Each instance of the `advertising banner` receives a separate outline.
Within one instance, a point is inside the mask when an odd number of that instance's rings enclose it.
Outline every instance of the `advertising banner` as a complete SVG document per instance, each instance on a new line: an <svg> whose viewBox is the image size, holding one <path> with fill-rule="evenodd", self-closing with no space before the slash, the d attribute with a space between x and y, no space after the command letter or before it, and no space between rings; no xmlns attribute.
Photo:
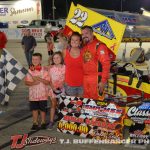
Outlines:
<svg viewBox="0 0 150 150"><path fill-rule="evenodd" d="M18 0L14 1L4 1L0 2L0 22L8 22L9 24L9 28L17 28L15 27L19 24L23 25L27 25L33 20L37 19L41 19L42 17L41 4L41 0L29 0L23 1Z"/></svg>
<svg viewBox="0 0 150 150"><path fill-rule="evenodd" d="M148 102L144 102L141 104L128 107L127 113L127 117L133 122L131 126L130 127L129 131L130 139L132 139L136 140L136 144L148 144L150 143L149 139L150 141L150 101Z"/></svg>
<svg viewBox="0 0 150 150"><path fill-rule="evenodd" d="M28 29L26 28L21 28L19 29L1 29L1 31L5 33L9 41L10 40L21 40L24 35L26 30ZM37 39L35 40L44 40L45 32L44 33L44 28L30 28L31 34L32 35Z"/></svg>
<svg viewBox="0 0 150 150"><path fill-rule="evenodd" d="M78 31L79 33L81 32L81 28L85 25L88 25L92 27L94 31L94 33L97 38L98 39L106 44L110 50L111 56L112 57L116 56L120 44L123 36L124 32L126 26L114 20L104 16L91 10L80 5L75 6L72 2L66 23L66 27L64 31L65 34L69 35L73 32L71 31Z"/></svg>
<svg viewBox="0 0 150 150"><path fill-rule="evenodd" d="M61 118L59 122L58 121L57 131L74 135L77 135L82 137L95 139L100 140L106 140L104 139L113 140L119 140L123 139L123 122L125 109L121 107L114 103L108 102L94 101L93 99L74 97L66 96L62 96L60 99L60 105L59 103L60 109L60 115L59 113L60 118Z"/></svg>

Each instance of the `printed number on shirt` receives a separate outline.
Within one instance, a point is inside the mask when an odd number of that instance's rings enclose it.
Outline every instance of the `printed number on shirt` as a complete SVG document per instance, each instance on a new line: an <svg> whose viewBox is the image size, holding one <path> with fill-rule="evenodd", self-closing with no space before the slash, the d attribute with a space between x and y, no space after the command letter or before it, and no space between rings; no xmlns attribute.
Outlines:
<svg viewBox="0 0 150 150"><path fill-rule="evenodd" d="M77 8L79 9L77 9L74 11L74 15L72 19L70 19L70 21L72 24L76 24L78 27L82 27L84 23L87 19L88 17L88 13L85 11L82 12L81 9Z"/></svg>

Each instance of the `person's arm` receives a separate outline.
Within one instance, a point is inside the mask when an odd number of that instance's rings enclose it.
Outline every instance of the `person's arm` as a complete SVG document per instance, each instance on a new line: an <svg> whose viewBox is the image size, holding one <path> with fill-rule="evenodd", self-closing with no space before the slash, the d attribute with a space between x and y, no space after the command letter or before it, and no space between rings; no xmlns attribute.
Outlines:
<svg viewBox="0 0 150 150"><path fill-rule="evenodd" d="M66 54L66 49L63 49L62 52L63 58L65 58Z"/></svg>
<svg viewBox="0 0 150 150"><path fill-rule="evenodd" d="M109 79L110 67L110 60L108 52L108 49L106 45L102 44L99 45L101 46L99 46L97 51L98 57L98 59L102 65L102 66L101 81L99 82L98 87L101 93L102 92L103 92L105 84L106 84L108 79Z"/></svg>
<svg viewBox="0 0 150 150"><path fill-rule="evenodd" d="M24 39L24 38L23 36L21 43L23 51L24 49L25 51Z"/></svg>
<svg viewBox="0 0 150 150"><path fill-rule="evenodd" d="M45 79L39 78L41 77L36 77L36 79L40 82L41 82L46 85L50 85L50 81Z"/></svg>
<svg viewBox="0 0 150 150"><path fill-rule="evenodd" d="M54 92L56 89L53 85L52 81L50 79L50 87L51 87Z"/></svg>
<svg viewBox="0 0 150 150"><path fill-rule="evenodd" d="M4 49L0 49L0 57L1 59L2 50Z"/></svg>
<svg viewBox="0 0 150 150"><path fill-rule="evenodd" d="M35 80L39 80L37 81L41 82L46 85L50 85L50 81L49 70L47 70L44 66L43 68L43 72L44 70L42 77L37 76L36 75ZM33 77L33 79L34 79L34 78Z"/></svg>
<svg viewBox="0 0 150 150"><path fill-rule="evenodd" d="M48 72L49 74L48 73L49 78L49 82L50 86L54 92L56 89L53 85L51 76L52 72L51 71L51 67L50 67Z"/></svg>
<svg viewBox="0 0 150 150"><path fill-rule="evenodd" d="M33 81L26 81L25 79L25 84L28 86L38 85L40 82L35 80Z"/></svg>
<svg viewBox="0 0 150 150"><path fill-rule="evenodd" d="M64 78L63 79L63 87L65 84L65 78L66 70L66 66L64 64L63 68L64 66L63 74Z"/></svg>
<svg viewBox="0 0 150 150"><path fill-rule="evenodd" d="M28 86L29 86L37 85L41 82L37 80L36 77L31 77L30 74L26 74L28 75L26 76L24 82L25 80L25 84Z"/></svg>
<svg viewBox="0 0 150 150"><path fill-rule="evenodd" d="M51 49L48 47L50 47L48 41L47 44L47 50Z"/></svg>
<svg viewBox="0 0 150 150"><path fill-rule="evenodd" d="M24 80L25 84L28 86L38 85L40 82L41 81L38 81L36 77L32 76L31 72L32 71L28 70L29 73L27 74Z"/></svg>
<svg viewBox="0 0 150 150"><path fill-rule="evenodd" d="M37 45L37 43L34 37L32 37L33 45L31 49L32 50L34 50Z"/></svg>

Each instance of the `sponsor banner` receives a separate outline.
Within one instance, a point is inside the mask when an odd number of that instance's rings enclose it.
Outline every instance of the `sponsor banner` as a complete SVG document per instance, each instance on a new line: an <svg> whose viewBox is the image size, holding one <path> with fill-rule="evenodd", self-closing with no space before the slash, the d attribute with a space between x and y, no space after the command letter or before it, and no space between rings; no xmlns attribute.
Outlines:
<svg viewBox="0 0 150 150"><path fill-rule="evenodd" d="M127 117L132 120L132 125L131 125L129 130L130 138L131 139L136 139L136 143L139 144L143 144L147 143L144 141L149 141L150 139L150 102L143 102L143 103L139 105L135 105L130 107L128 107L127 113Z"/></svg>
<svg viewBox="0 0 150 150"><path fill-rule="evenodd" d="M146 124L150 124L150 102L144 102L140 105L139 105L135 106L137 105L128 108L127 115L129 118L133 120L133 122L137 123Z"/></svg>
<svg viewBox="0 0 150 150"><path fill-rule="evenodd" d="M0 29L0 30L6 34L8 40L18 40L22 38L22 35L20 29Z"/></svg>
<svg viewBox="0 0 150 150"><path fill-rule="evenodd" d="M9 41L10 40L21 40L24 35L27 28L21 28L19 29L0 29L1 31L5 33ZM36 39L37 40L44 40L45 32L44 33L44 28L30 28L31 33Z"/></svg>
<svg viewBox="0 0 150 150"><path fill-rule="evenodd" d="M127 37L123 38L122 42L150 42L150 38L148 37L143 37L135 38L137 37L131 38L125 38Z"/></svg>
<svg viewBox="0 0 150 150"><path fill-rule="evenodd" d="M106 139L123 139L123 132L122 134L123 128L123 122L125 109L121 107L114 103L108 102L94 101L93 99L83 98L74 97L66 96L62 96L60 99L60 114L59 114L61 118L59 122L58 123L57 130L60 132L67 133L80 136L83 137L97 139L101 140Z"/></svg>
<svg viewBox="0 0 150 150"><path fill-rule="evenodd" d="M44 40L45 32L44 33L44 28L30 28L31 34L38 40ZM21 33L23 37L24 36L26 29L21 29Z"/></svg>
<svg viewBox="0 0 150 150"><path fill-rule="evenodd" d="M9 28L14 28L19 24L28 24L33 20L37 19L41 19L42 17L41 5L41 1L39 0L28 0L28 2L24 1L20 1L16 0L17 1L12 1L0 2L0 17L2 22L8 22L9 24Z"/></svg>
<svg viewBox="0 0 150 150"><path fill-rule="evenodd" d="M105 43L114 55L116 55L118 51L119 46L121 42L125 29L126 26L116 21L102 15L84 7L80 5L75 6L73 3L72 3L68 16L66 23L65 35L66 34L70 35L72 30L75 31L81 32L81 27L84 27L82 26L87 25L92 26L95 36L101 41ZM94 18L96 19L93 19Z"/></svg>

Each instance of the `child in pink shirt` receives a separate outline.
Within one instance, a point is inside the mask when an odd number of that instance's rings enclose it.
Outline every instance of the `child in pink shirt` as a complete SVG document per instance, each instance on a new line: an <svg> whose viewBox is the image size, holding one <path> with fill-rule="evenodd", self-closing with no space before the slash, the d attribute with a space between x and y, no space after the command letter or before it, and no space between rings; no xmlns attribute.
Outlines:
<svg viewBox="0 0 150 150"><path fill-rule="evenodd" d="M55 112L57 104L57 95L61 93L62 91L63 93L63 88L65 76L65 65L63 63L63 57L61 52L55 52L52 57L52 64L50 68L49 72L51 83L51 87L52 87L49 92L49 94L51 98L51 102L50 117L50 122L48 126L48 129L52 129L54 124L54 120Z"/></svg>
<svg viewBox="0 0 150 150"><path fill-rule="evenodd" d="M40 109L41 125L41 129L46 129L46 111L48 96L48 86L50 83L50 78L48 74L48 72L45 68L41 66L42 55L39 53L34 53L32 56L32 62L33 66L31 68L30 66L29 72L26 77L25 79L25 83L28 87L29 85L29 94L30 108L32 112L33 121L33 125L31 129L32 130L37 130L39 129L38 120L39 114L38 116L38 112Z"/></svg>

